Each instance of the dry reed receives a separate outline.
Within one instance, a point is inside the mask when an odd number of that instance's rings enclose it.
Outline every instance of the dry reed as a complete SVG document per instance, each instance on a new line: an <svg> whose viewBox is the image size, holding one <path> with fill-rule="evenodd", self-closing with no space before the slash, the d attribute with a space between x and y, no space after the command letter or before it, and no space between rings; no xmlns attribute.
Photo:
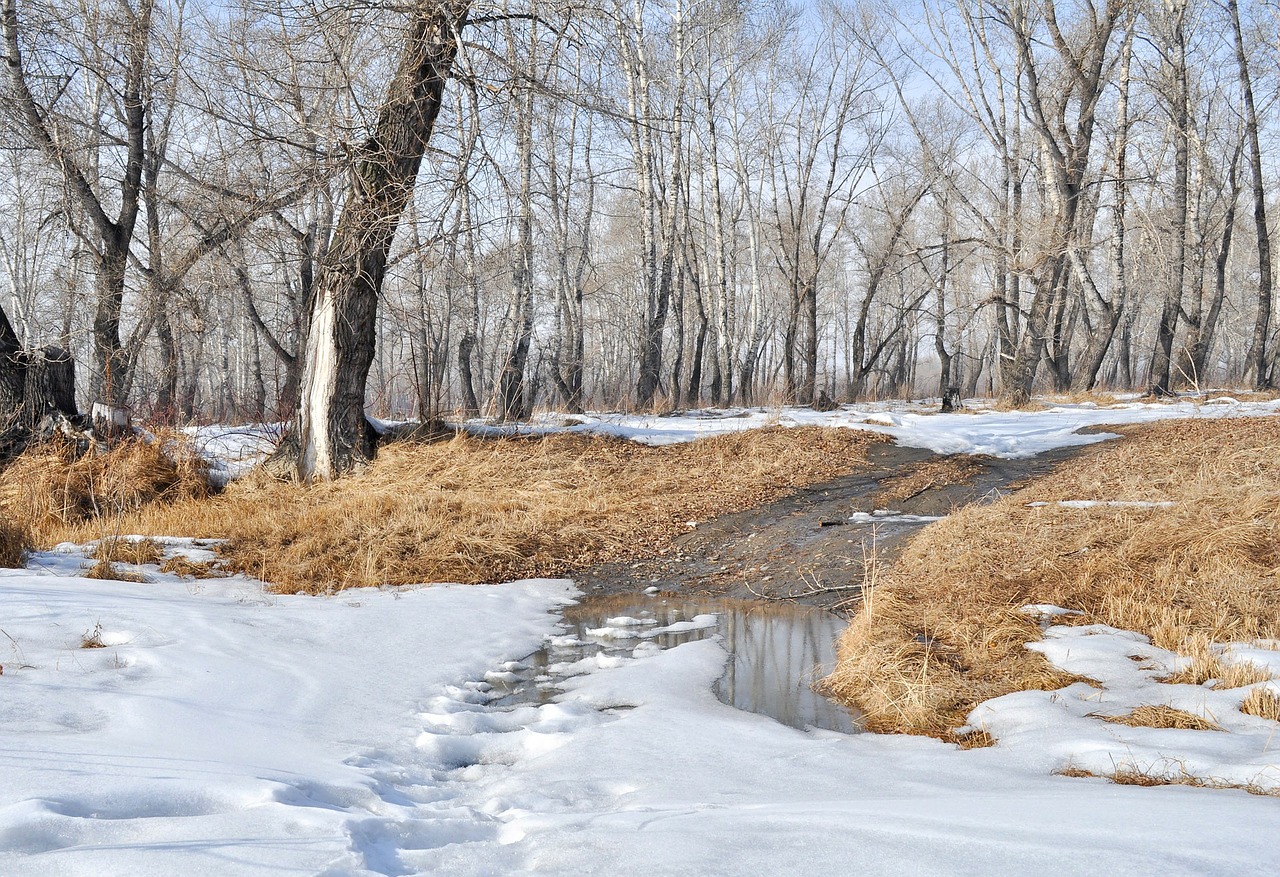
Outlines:
<svg viewBox="0 0 1280 877"><path fill-rule="evenodd" d="M1165 729L1222 731L1221 726L1201 716L1165 705L1140 705L1125 715L1105 717L1103 721L1126 726Z"/></svg>
<svg viewBox="0 0 1280 877"><path fill-rule="evenodd" d="M144 508L207 497L210 491L206 465L174 438L151 442L128 440L105 450L92 447L85 453L78 453L74 442L57 439L31 447L0 472L0 516L27 526L35 543L43 545L59 540L70 528L83 527L84 541L122 532L111 528L109 523Z"/></svg>
<svg viewBox="0 0 1280 877"><path fill-rule="evenodd" d="M1264 687L1256 687L1245 697L1240 708L1243 713L1275 722L1280 722L1280 697L1273 691Z"/></svg>
<svg viewBox="0 0 1280 877"><path fill-rule="evenodd" d="M32 547L32 541L30 533L26 527L12 521L0 519L0 567L20 568L23 564L26 552Z"/></svg>
<svg viewBox="0 0 1280 877"><path fill-rule="evenodd" d="M1276 420L1267 419L1172 421L1131 430L1125 439L1095 446L1057 471L990 505L969 507L920 532L887 574L841 640L839 665L827 684L832 693L862 710L871 729L947 736L979 701L1018 690L1057 687L1069 678L1022 644L1040 638L1037 622L1018 611L1022 605L1047 603L1082 612L1067 623L1103 623L1148 634L1156 645L1190 655L1206 649L1206 643L1280 638L1280 546L1280 456L1275 453ZM1173 505L1068 507L1057 503L1065 499L1165 503Z"/></svg>

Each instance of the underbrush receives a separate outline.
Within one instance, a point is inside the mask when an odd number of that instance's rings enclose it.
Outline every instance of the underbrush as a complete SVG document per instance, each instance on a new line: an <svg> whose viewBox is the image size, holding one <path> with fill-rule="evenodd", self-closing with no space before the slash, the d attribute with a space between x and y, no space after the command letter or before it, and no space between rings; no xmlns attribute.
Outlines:
<svg viewBox="0 0 1280 877"><path fill-rule="evenodd" d="M73 441L57 439L33 446L0 471L0 518L25 529L32 544L46 545L62 540L71 529L86 534L85 541L121 532L111 526L125 516L147 509L155 509L210 496L206 464L176 438L147 442L136 440L124 441L105 450L93 447L81 454Z"/></svg>
<svg viewBox="0 0 1280 877"><path fill-rule="evenodd" d="M1038 621L1019 610L1027 604L1051 604L1083 613L1063 618L1060 623L1100 623L1147 634L1156 646L1203 658L1190 677L1219 678L1224 669L1212 662L1211 643L1280 638L1280 456L1276 452L1277 421L1269 419L1171 421L1130 430L1126 438L1092 447L1051 474L992 504L967 508L921 531L867 599L841 641L838 668L825 684L835 696L861 709L871 730L932 734L946 739L978 702L1015 691L1057 688L1073 680L1023 644L1040 638ZM1064 500L1122 501L1147 505L1073 507Z"/></svg>
<svg viewBox="0 0 1280 877"><path fill-rule="evenodd" d="M858 431L806 428L754 430L665 447L650 447L619 439L568 435L492 440L461 435L441 444L388 444L364 473L330 483L302 486L255 475L233 483L217 496L193 495L169 502L138 505L109 517L72 521L40 532L39 542L86 541L111 533L225 538L224 559L234 569L262 578L281 592L325 593L347 587L446 581L470 583L562 574L578 566L666 550L675 536L689 530L689 523L777 499L791 490L837 477L863 466L867 446L883 439Z"/></svg>
<svg viewBox="0 0 1280 877"><path fill-rule="evenodd" d="M32 544L30 533L25 527L8 520L0 519L0 568L13 567L22 567L25 553L29 550Z"/></svg>

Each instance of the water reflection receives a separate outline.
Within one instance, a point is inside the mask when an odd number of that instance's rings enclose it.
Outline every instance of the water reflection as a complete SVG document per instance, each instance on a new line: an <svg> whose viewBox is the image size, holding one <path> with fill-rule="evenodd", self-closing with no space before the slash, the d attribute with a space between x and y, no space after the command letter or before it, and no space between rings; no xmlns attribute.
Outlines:
<svg viewBox="0 0 1280 877"><path fill-rule="evenodd" d="M566 632L529 657L487 680L506 693L498 704L544 703L559 693L556 683L581 671L576 662L602 654L628 656L638 647L664 649L718 635L729 654L725 672L714 688L719 700L740 709L763 714L796 728L814 727L848 733L857 730L855 718L843 707L814 692L811 684L829 672L835 661L834 644L845 624L837 615L808 607L733 600L694 600L630 596L588 599L563 611Z"/></svg>

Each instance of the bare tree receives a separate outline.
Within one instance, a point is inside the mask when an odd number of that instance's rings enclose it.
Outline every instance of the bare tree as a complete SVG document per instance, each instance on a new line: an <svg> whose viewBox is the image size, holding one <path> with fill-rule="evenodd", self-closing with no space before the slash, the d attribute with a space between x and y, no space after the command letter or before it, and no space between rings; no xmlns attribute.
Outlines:
<svg viewBox="0 0 1280 877"><path fill-rule="evenodd" d="M298 420L299 444L298 475L305 480L327 480L353 469L374 455L374 434L364 412L365 387L374 352L377 298L386 269L390 248L441 107L445 85L451 76L470 2L420 0L410 10L404 45L370 136L354 151L351 188L317 279L309 327Z"/></svg>

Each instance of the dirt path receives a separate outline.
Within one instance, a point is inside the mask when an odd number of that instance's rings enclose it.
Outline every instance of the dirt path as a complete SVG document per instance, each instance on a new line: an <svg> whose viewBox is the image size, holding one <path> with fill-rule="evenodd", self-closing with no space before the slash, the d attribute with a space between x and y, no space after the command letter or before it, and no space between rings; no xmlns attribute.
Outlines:
<svg viewBox="0 0 1280 877"><path fill-rule="evenodd" d="M945 456L888 443L871 446L867 469L805 490L766 505L694 524L688 534L678 537L669 553L637 562L604 564L579 570L572 576L588 595L634 594L654 587L674 595L789 599L834 610L858 596L868 555L873 549L879 561L891 560L908 537L934 517L946 515L955 508L997 496L1018 482L1042 473L1080 449L1068 448L1021 461L961 455ZM878 510L895 512L892 516L872 515Z"/></svg>

